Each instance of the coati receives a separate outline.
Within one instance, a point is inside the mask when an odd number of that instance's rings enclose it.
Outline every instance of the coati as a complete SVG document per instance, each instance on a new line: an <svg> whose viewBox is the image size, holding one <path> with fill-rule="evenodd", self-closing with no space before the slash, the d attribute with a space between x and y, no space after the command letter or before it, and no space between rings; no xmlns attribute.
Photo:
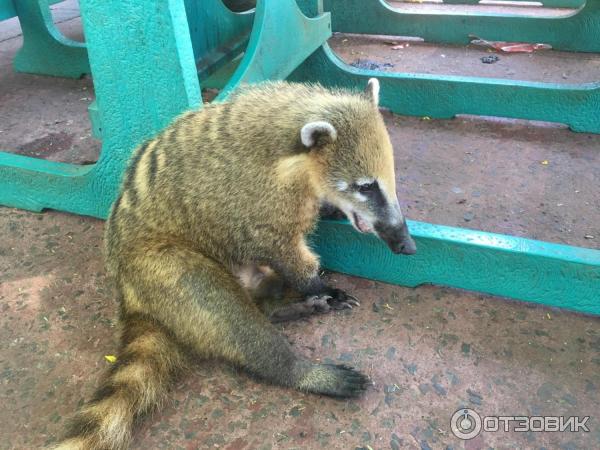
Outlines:
<svg viewBox="0 0 600 450"><path fill-rule="evenodd" d="M191 357L224 359L271 383L335 397L358 397L369 384L367 377L346 365L316 364L295 353L271 322L357 305L355 299L338 289L326 285L319 276L319 260L305 241L316 222L323 203L339 208L358 231L375 233L396 253L414 254L415 248L396 198L392 145L378 108L379 82L372 78L363 93L326 89L320 86L275 82L243 87L225 103L205 105L201 110L184 113L167 128L136 150L126 171L118 198L113 204L105 230L106 265L115 279L120 301L121 347L116 360L93 397L78 413L58 449L126 449L134 421L159 403L173 378ZM272 311L262 311L244 284L278 278L304 297L291 305L282 301Z"/></svg>

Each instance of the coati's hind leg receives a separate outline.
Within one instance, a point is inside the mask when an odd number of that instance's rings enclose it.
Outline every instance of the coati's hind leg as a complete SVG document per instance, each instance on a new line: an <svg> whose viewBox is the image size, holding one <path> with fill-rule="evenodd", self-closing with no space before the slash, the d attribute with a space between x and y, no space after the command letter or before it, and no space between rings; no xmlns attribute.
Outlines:
<svg viewBox="0 0 600 450"><path fill-rule="evenodd" d="M256 301L263 301L269 299L273 299L280 300L284 298L285 282L277 273L267 266L260 266L252 264L232 267L233 272L252 298Z"/></svg>
<svg viewBox="0 0 600 450"><path fill-rule="evenodd" d="M201 356L223 359L246 369L254 375L279 385L293 387L305 391L343 397L358 396L368 385L367 377L346 366L316 364L294 353L288 342L273 326L253 302L229 270L213 260L186 248L173 245L159 245L153 249L148 249L139 257L129 261L124 279L133 280L130 286L143 301L145 307L182 342Z"/></svg>
<svg viewBox="0 0 600 450"><path fill-rule="evenodd" d="M331 295L311 295L305 298L294 296L293 292L287 292L288 296L284 296L284 280L268 266L245 265L233 267L234 273L242 285L253 299L259 308L269 319L273 323L296 320L318 314L326 313L332 310L351 308L358 305L356 298L346 295L346 301L335 301Z"/></svg>

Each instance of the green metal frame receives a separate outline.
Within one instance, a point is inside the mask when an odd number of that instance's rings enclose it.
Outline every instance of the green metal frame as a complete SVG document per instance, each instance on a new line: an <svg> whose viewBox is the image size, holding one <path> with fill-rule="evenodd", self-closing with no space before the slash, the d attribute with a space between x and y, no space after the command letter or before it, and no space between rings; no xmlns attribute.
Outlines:
<svg viewBox="0 0 600 450"><path fill-rule="evenodd" d="M65 77L78 78L90 72L85 44L68 39L58 30L53 21L50 9L50 3L57 3L59 0L14 0L0 0L0 20L12 17L18 16L23 34L23 45L15 57L14 62L14 69L19 72Z"/></svg>
<svg viewBox="0 0 600 450"><path fill-rule="evenodd" d="M564 8L573 9L581 7L585 2L585 0L499 0L502 1L506 1L518 3L529 3L534 2L541 3L543 7L550 8ZM481 0L443 0L443 4L462 5L479 5ZM398 0L397 1L408 2L411 0ZM515 6L521 6L520 4ZM528 4L523 6L529 6Z"/></svg>
<svg viewBox="0 0 600 450"><path fill-rule="evenodd" d="M332 270L395 284L413 287L424 284L444 285L538 303L596 315L600 315L600 251L472 230L412 221L408 221L409 228L417 243L418 250L415 255L408 257L395 255L373 236L358 235L349 224L332 221L322 221L314 237L314 242L324 266Z"/></svg>
<svg viewBox="0 0 600 450"><path fill-rule="evenodd" d="M552 44L553 49L567 51L600 52L600 42L598 38L600 31L600 0L589 0L578 10L564 16L548 17L492 13L469 13L465 14L403 10L392 7L383 0L323 0L324 10L332 13L332 30L340 32L422 37L425 41L449 44L465 45L470 42L469 35L476 35L487 40L512 41Z"/></svg>
<svg viewBox="0 0 600 450"><path fill-rule="evenodd" d="M13 18L18 16L14 0L0 0L0 22L8 19ZM49 3L52 4L58 3L65 0L49 0Z"/></svg>
<svg viewBox="0 0 600 450"><path fill-rule="evenodd" d="M318 70L321 82L327 85L336 85L357 87L363 83L365 77L378 76L381 82L383 103L394 112L399 114L446 119L452 118L457 114L468 114L506 117L564 123L575 131L600 133L600 82L575 85L519 81L487 78L398 73L387 73L361 70L350 67L340 60L328 46L324 45L319 51L312 55L302 74L301 79L309 79Z"/></svg>
<svg viewBox="0 0 600 450"><path fill-rule="evenodd" d="M363 88L368 76L379 76L382 84L382 103L396 111L406 109L434 93L444 102L452 102L452 95L438 96L439 80L363 71L348 67L331 52L325 42L331 33L329 13L317 14L317 1L303 0L299 9L294 0L263 0L258 3L251 32L248 37L248 17L221 10L218 17L202 17L203 24L189 17L201 5L220 8L206 0L169 0L162 2L151 0L80 0L95 88L103 141L102 153L97 165L81 166L39 160L0 152L0 203L37 211L48 208L104 218L116 194L128 158L139 143L162 128L183 110L201 107L198 68L208 84L223 87L222 99L239 83L286 77L332 85ZM561 307L600 315L600 251L546 243L513 237L415 222L408 224L420 247L416 256L394 256L378 239L353 232L348 223L323 221L313 237L314 244L326 267L350 274L411 286L426 283L437 283ZM470 79L450 79L450 86L469 95L487 95L486 87ZM549 102L537 86L521 86L518 91L532 96L531 100ZM242 31L239 38L228 32L236 27ZM217 66L203 64L203 57L210 58ZM498 84L509 96L511 86ZM248 42L242 57L240 42ZM451 109L440 109L440 114L451 114Z"/></svg>
<svg viewBox="0 0 600 450"><path fill-rule="evenodd" d="M574 131L600 133L600 82L573 84L546 83L472 77L444 76L399 73L385 78L387 84L388 102L396 113L437 118L451 118L458 114L486 115L565 123ZM381 0L324 0L325 8L330 8L333 31L359 33L422 36L427 40L459 44L469 43L469 34L475 34L485 39L549 43L562 50L600 51L600 0L589 0L580 11L565 18L546 18L484 14L458 15L407 13L394 9ZM328 48L324 48L322 59L334 61L339 75L359 73L349 69L334 56Z"/></svg>
<svg viewBox="0 0 600 450"><path fill-rule="evenodd" d="M243 34L251 29L247 14L236 14L223 7L218 0L172 0L161 2L130 0L81 0L82 17L94 80L97 107L96 118L103 140L100 158L96 164L83 166L42 160L9 153L0 152L0 204L38 211L48 208L97 217L105 217L115 196L128 158L138 144L164 127L180 112L201 106L200 86L197 71L197 59L219 53L231 40L232 30L237 29ZM265 0L259 3L245 53L224 91L229 92L237 83L284 78L331 35L329 13L313 19L304 16L294 1ZM186 10L198 11L204 7L216 14L206 14L204 20L209 22L188 21ZM277 48L266 48L269 42L279 42Z"/></svg>

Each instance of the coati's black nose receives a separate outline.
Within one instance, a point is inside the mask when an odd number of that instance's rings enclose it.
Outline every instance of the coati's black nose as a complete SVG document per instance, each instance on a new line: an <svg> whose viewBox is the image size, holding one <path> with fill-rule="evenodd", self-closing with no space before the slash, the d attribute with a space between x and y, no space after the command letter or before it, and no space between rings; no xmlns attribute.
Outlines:
<svg viewBox="0 0 600 450"><path fill-rule="evenodd" d="M416 245L412 237L409 237L408 241L402 246L400 253L408 255L412 255L416 253L417 250Z"/></svg>
<svg viewBox="0 0 600 450"><path fill-rule="evenodd" d="M400 225L394 225L386 224L382 222L375 223L375 229L382 240L386 243L393 253L409 255L415 254L417 249L414 241L410 234L407 226L405 222Z"/></svg>

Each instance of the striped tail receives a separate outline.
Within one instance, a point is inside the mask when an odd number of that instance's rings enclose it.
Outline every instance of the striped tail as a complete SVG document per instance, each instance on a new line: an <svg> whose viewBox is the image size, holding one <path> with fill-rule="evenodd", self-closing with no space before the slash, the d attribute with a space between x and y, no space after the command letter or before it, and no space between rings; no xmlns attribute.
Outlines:
<svg viewBox="0 0 600 450"><path fill-rule="evenodd" d="M131 432L135 419L155 408L161 402L174 376L185 364L185 358L180 348L161 325L143 315L129 315L123 319L122 349L115 364L111 368L104 381L91 400L75 416L65 437L54 449L59 450L119 450L128 448Z"/></svg>

